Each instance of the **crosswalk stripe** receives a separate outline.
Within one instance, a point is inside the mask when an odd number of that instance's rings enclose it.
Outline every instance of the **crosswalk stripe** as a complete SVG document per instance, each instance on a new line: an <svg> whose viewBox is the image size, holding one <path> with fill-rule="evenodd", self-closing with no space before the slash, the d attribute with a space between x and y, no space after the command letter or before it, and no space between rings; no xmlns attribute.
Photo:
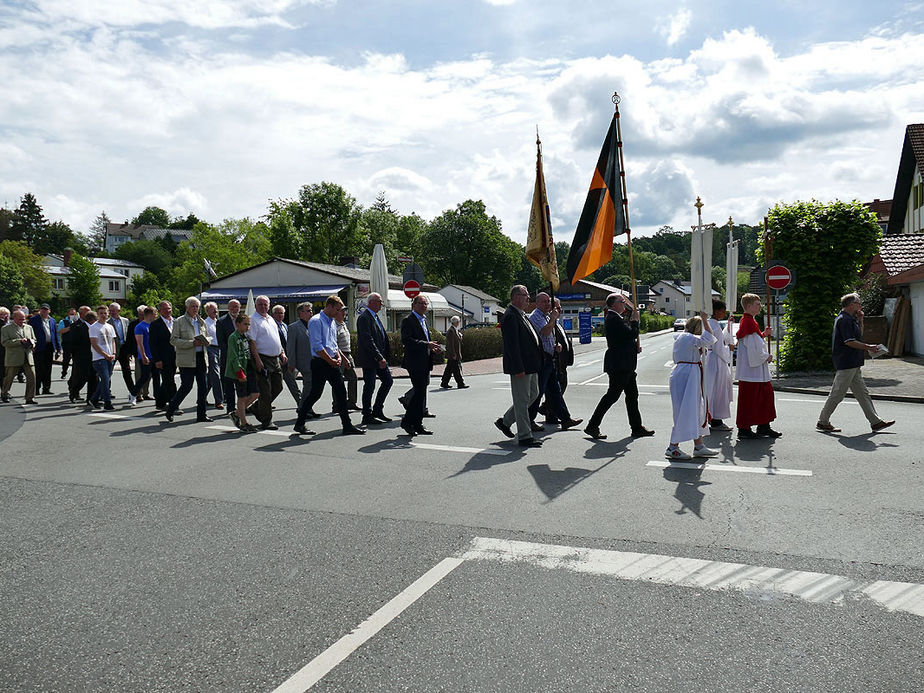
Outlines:
<svg viewBox="0 0 924 693"><path fill-rule="evenodd" d="M749 467L719 464L658 460L660 461L649 461L646 466L664 468L674 468L705 471L721 471L743 473L751 473L772 476L776 475L793 476L813 476L813 472L809 470L776 468L777 467Z"/></svg>
<svg viewBox="0 0 924 693"><path fill-rule="evenodd" d="M484 454L501 456L505 456L511 454L512 450L474 448L470 447L454 446L440 445L436 444L420 443L412 440L411 445L416 448L430 450L449 452L457 452L471 454Z"/></svg>

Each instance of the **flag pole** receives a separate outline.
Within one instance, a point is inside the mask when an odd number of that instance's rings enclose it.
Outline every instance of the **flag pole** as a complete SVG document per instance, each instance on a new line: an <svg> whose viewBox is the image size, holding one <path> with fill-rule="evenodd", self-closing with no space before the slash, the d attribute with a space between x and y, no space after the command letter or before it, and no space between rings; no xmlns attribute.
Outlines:
<svg viewBox="0 0 924 693"><path fill-rule="evenodd" d="M541 171L542 165L541 141L539 135L538 124L536 126L536 130L537 140L536 138L538 167ZM551 280L549 280L548 290L552 305L554 308L554 288Z"/></svg>
<svg viewBox="0 0 924 693"><path fill-rule="evenodd" d="M629 220L628 203L626 188L625 171L623 152L623 144L621 134L620 115L618 106L621 100L617 92L613 93L612 100L615 109L617 150L622 200L626 229L628 257L632 287L632 298L633 304L637 310L638 305L633 253Z"/></svg>

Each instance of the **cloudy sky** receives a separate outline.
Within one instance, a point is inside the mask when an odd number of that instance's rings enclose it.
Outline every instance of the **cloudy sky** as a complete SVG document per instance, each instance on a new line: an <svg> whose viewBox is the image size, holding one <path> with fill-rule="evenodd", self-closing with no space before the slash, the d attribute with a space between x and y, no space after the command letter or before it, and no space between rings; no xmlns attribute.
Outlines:
<svg viewBox="0 0 924 693"><path fill-rule="evenodd" d="M612 110L611 94L620 92L631 222L635 234L649 234L666 224L685 229L695 221L694 198L703 196L705 221L757 223L776 201L890 198L906 123L924 122L924 1L860 0L691 1L393 0L6 0L0 6L0 202L14 207L23 193L33 191L48 216L83 231L102 209L119 222L154 204L178 216L191 212L209 221L265 214L267 200L295 195L300 185L328 180L341 184L365 206L382 190L399 212L434 216L468 198L483 199L509 236L523 243L534 177L536 126L540 127L555 237L570 242Z"/></svg>

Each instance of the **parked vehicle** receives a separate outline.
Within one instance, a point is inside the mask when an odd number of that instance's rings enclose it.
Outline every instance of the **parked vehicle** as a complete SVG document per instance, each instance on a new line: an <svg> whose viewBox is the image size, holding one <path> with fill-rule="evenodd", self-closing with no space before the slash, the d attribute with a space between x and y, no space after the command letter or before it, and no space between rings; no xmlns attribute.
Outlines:
<svg viewBox="0 0 924 693"><path fill-rule="evenodd" d="M673 324L673 331L681 331L685 329L686 319L682 318L676 318Z"/></svg>

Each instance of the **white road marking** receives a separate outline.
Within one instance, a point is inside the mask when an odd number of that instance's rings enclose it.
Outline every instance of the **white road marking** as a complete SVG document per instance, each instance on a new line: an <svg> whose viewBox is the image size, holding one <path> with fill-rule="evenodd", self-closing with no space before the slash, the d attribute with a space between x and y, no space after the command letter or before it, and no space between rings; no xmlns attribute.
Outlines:
<svg viewBox="0 0 924 693"><path fill-rule="evenodd" d="M649 461L646 466L665 468L665 467L709 471L721 471L770 475L813 476L812 471L808 470L776 468L772 467L748 467L729 465L705 463L669 461Z"/></svg>
<svg viewBox="0 0 924 693"><path fill-rule="evenodd" d="M798 402L818 404L820 403L820 399L806 399L784 398L778 398L778 401L789 402ZM853 400L845 399L841 403L855 405L859 403ZM826 395L819 395L819 397L824 396L826 397Z"/></svg>
<svg viewBox="0 0 924 693"><path fill-rule="evenodd" d="M924 584L886 581L868 582L832 574L651 554L592 549L477 537L463 557L468 560L489 560L501 562L524 562L552 569L565 569L580 573L613 576L622 579L718 591L736 591L753 593L768 592L796 598L812 603L842 604L866 598L893 612L900 611L924 617Z"/></svg>
<svg viewBox="0 0 924 693"><path fill-rule="evenodd" d="M146 419L153 420L157 419L148 419L150 417L134 416L104 412L94 412L89 414L94 417L120 420L142 420Z"/></svg>
<svg viewBox="0 0 924 693"><path fill-rule="evenodd" d="M581 385L587 385L606 376L607 375L605 372L600 374L577 384Z"/></svg>
<svg viewBox="0 0 924 693"><path fill-rule="evenodd" d="M667 388L671 387L669 385L653 384L643 384L639 383L637 387L656 388Z"/></svg>
<svg viewBox="0 0 924 693"><path fill-rule="evenodd" d="M420 443L412 440L411 445L416 448L439 451L467 453L474 454L485 454L503 456L511 454L513 450L505 450L490 448L487 449L457 446L450 446L434 444Z"/></svg>
<svg viewBox="0 0 924 693"><path fill-rule="evenodd" d="M596 359L591 361L576 363L571 367L576 368L590 366L599 363L603 361L603 359Z"/></svg>
<svg viewBox="0 0 924 693"><path fill-rule="evenodd" d="M671 359L664 364L664 367L668 368L672 368L674 365L674 363Z"/></svg>
<svg viewBox="0 0 924 693"><path fill-rule="evenodd" d="M262 430L258 430L257 433L274 436L283 437L290 437L294 432ZM214 426L207 426L208 429L225 431L230 432L241 432L238 428L233 426L216 425Z"/></svg>
<svg viewBox="0 0 924 693"><path fill-rule="evenodd" d="M453 570L464 562L463 558L449 557L439 563L374 613L351 632L341 638L275 689L275 693L302 693L310 688L404 611Z"/></svg>

